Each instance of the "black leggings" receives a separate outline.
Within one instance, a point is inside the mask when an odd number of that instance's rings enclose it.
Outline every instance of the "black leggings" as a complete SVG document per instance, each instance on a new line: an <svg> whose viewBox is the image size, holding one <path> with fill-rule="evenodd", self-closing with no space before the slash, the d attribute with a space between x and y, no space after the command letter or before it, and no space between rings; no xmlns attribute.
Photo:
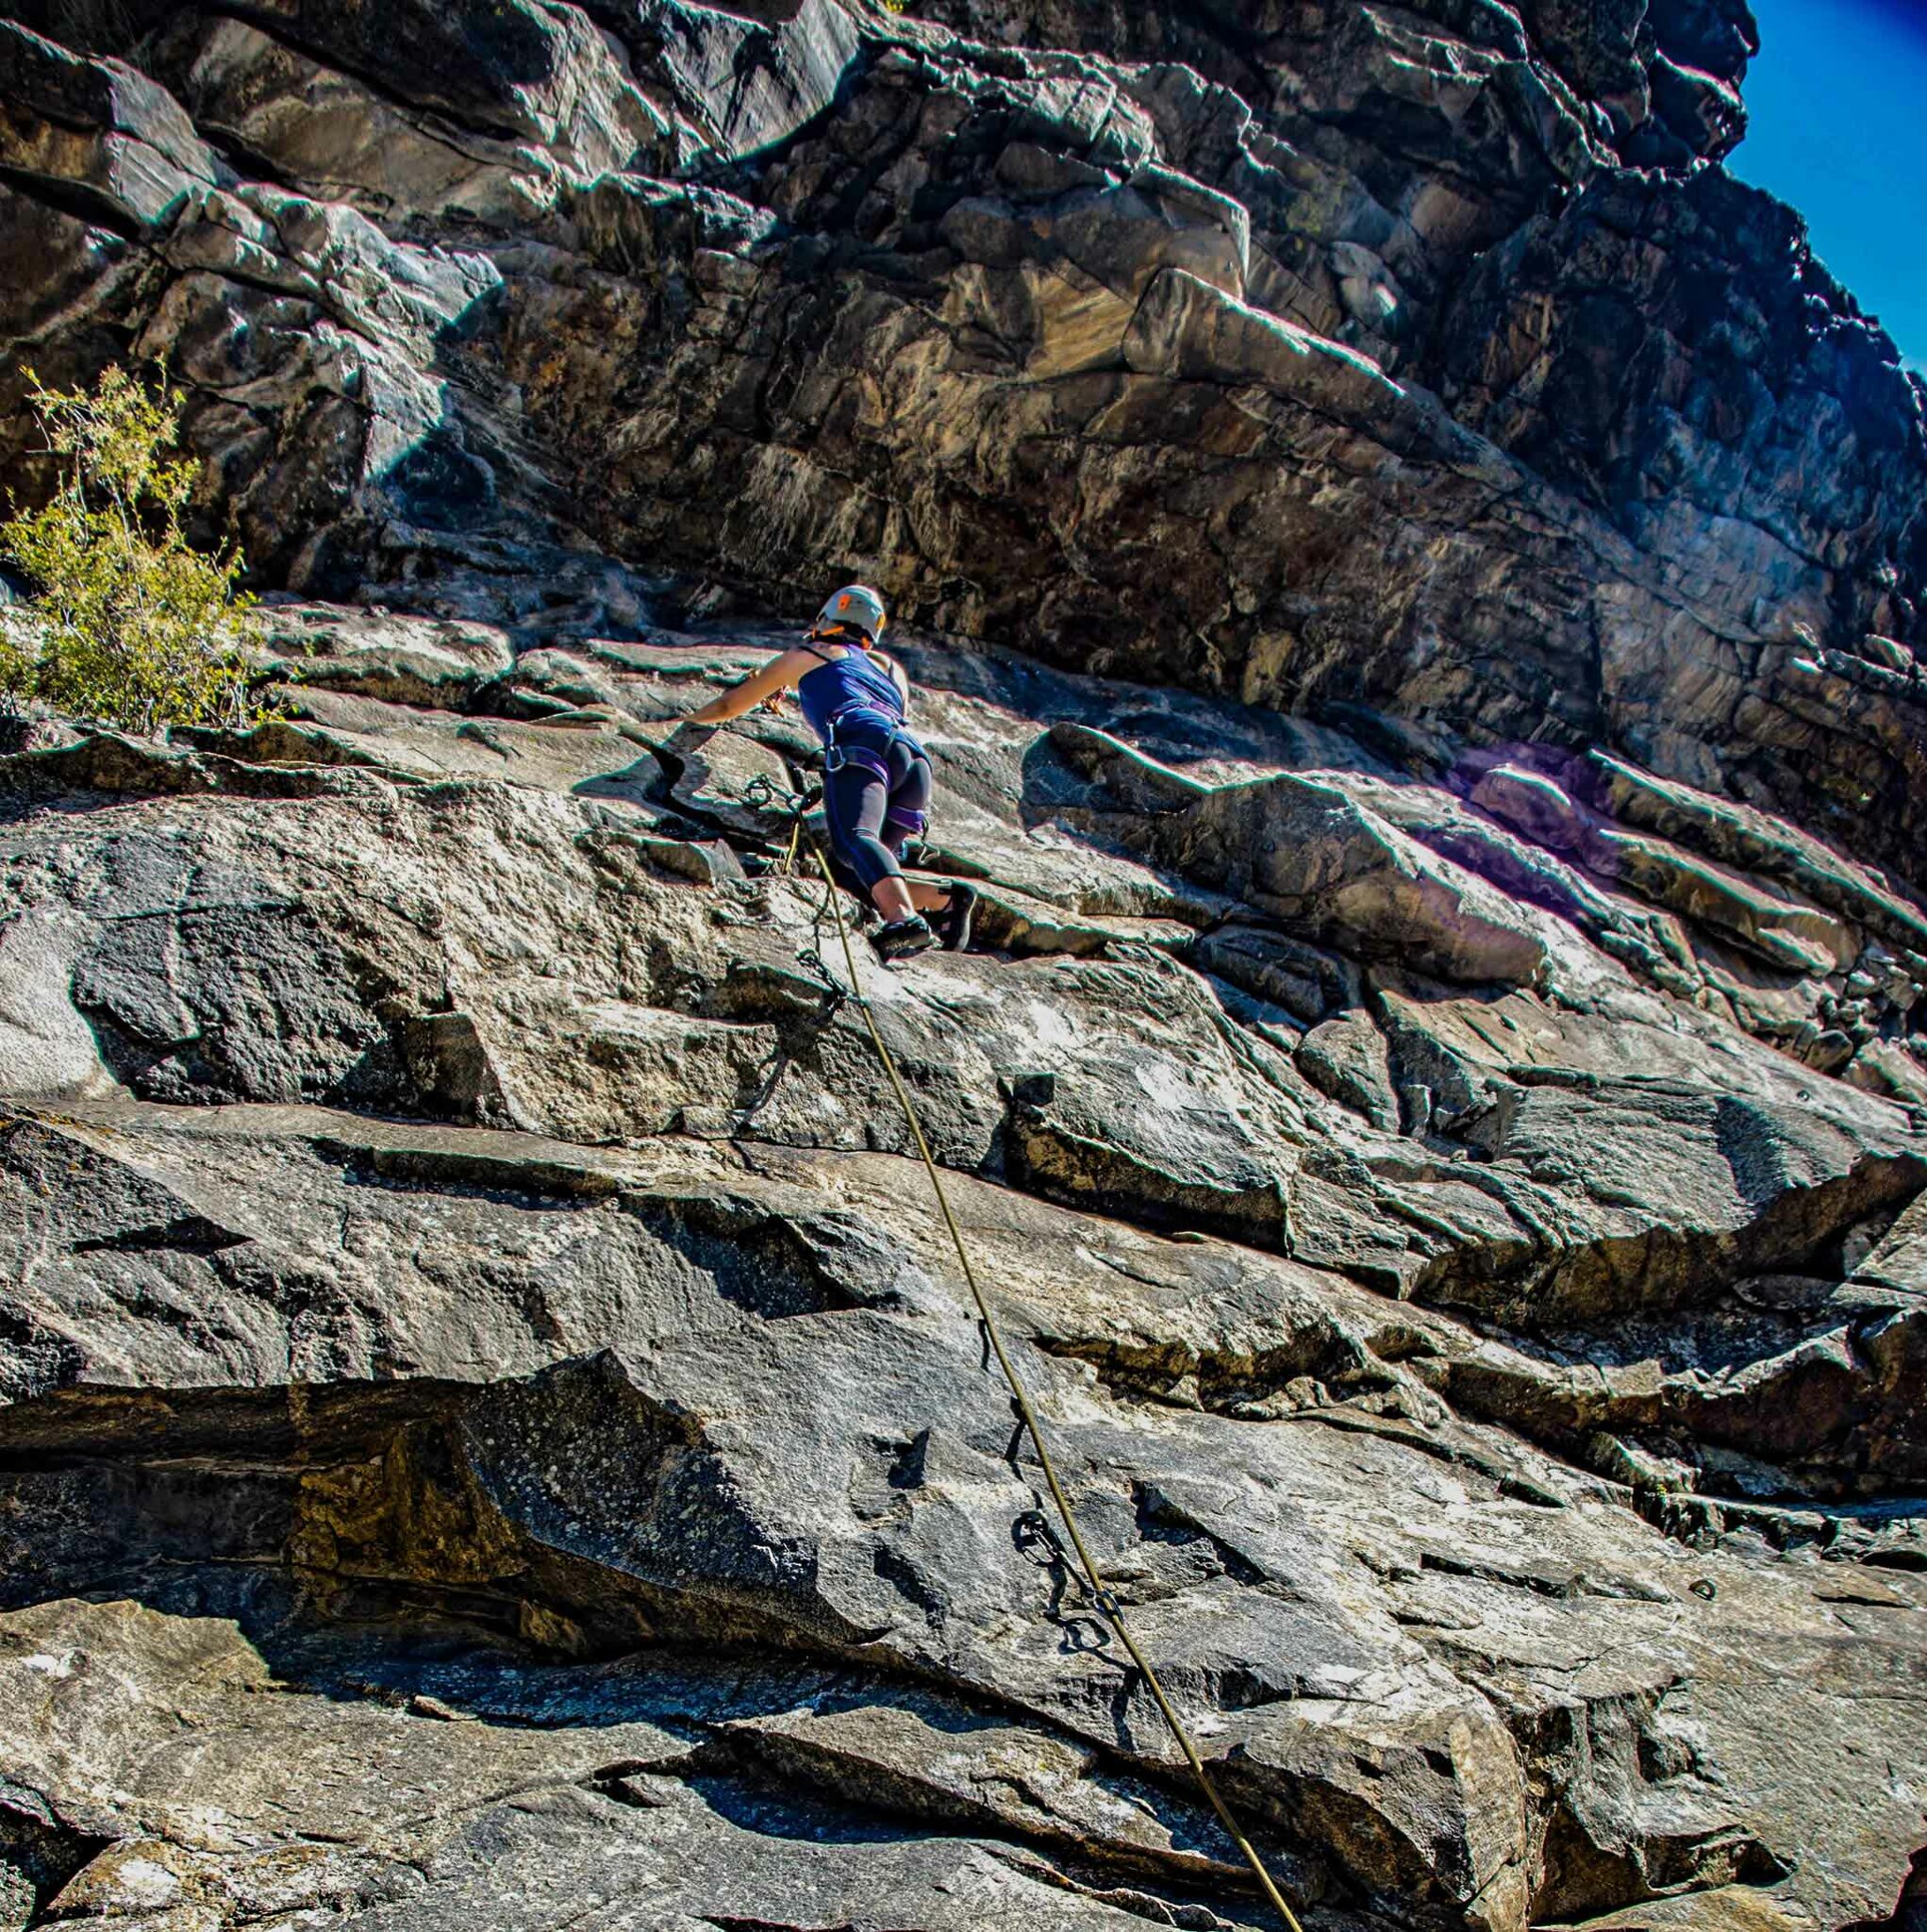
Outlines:
<svg viewBox="0 0 1927 1932"><path fill-rule="evenodd" d="M890 773L888 786L874 770L852 760L824 777L824 801L833 871L842 884L869 904L873 887L884 877L901 877L900 855L909 837L921 824L933 794L930 764L912 740L892 738L885 757Z"/></svg>

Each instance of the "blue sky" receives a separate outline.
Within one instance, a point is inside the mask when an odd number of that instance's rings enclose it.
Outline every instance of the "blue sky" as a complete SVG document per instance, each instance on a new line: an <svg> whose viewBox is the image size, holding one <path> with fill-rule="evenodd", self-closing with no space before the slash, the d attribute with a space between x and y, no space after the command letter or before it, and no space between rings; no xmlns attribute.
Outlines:
<svg viewBox="0 0 1927 1932"><path fill-rule="evenodd" d="M1919 0L1753 0L1763 45L1743 84L1751 131L1727 162L1735 175L1773 192L1806 216L1817 254L1886 327L1909 361L1927 370L1927 7Z"/></svg>

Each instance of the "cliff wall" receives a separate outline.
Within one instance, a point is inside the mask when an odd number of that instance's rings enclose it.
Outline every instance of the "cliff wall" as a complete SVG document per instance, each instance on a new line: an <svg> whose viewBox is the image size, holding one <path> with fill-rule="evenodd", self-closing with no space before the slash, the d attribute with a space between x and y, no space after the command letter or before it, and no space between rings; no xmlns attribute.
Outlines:
<svg viewBox="0 0 1927 1932"><path fill-rule="evenodd" d="M309 0L158 8L131 0L0 21L0 419L7 480L29 498L48 478L16 406L25 385L160 358L188 393L204 533L240 536L262 590L266 724L139 742L75 720L15 727L0 758L0 1924L162 1928L1065 1928L1264 1924L1238 1861L1070 1569L841 970L821 890L776 868L809 744L782 715L707 734L681 721L852 575L892 599L941 793L927 860L981 883L980 950L866 975L1104 1572L1312 1932L1906 1927L1922 1830L1927 1145L1920 388L1777 204L1725 175L1756 30L1740 0L1328 0L743 5Z"/></svg>

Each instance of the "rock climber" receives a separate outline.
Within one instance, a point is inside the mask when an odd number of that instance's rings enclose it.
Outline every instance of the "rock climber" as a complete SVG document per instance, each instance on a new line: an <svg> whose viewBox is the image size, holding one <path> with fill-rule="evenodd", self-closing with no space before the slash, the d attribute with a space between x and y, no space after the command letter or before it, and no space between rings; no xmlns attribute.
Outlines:
<svg viewBox="0 0 1927 1932"><path fill-rule="evenodd" d="M977 894L961 881L942 887L904 877L900 860L908 838L924 830L933 790L928 754L905 727L910 686L899 662L879 647L888 614L879 593L862 585L848 585L830 595L802 643L782 652L757 671L688 716L689 724L725 724L794 687L803 714L824 746L824 809L830 842L829 864L839 884L874 907L884 922L872 942L885 963L907 958L939 944L951 951L968 946Z"/></svg>

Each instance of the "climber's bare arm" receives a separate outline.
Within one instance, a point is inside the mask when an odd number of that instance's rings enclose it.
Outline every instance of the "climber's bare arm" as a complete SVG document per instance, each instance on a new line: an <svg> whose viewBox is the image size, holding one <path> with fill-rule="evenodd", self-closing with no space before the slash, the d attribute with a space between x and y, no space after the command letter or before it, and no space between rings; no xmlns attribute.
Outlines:
<svg viewBox="0 0 1927 1932"><path fill-rule="evenodd" d="M752 675L688 715L687 722L698 724L723 724L742 716L777 694L795 686L804 675L823 660L817 654L793 647L778 655Z"/></svg>

